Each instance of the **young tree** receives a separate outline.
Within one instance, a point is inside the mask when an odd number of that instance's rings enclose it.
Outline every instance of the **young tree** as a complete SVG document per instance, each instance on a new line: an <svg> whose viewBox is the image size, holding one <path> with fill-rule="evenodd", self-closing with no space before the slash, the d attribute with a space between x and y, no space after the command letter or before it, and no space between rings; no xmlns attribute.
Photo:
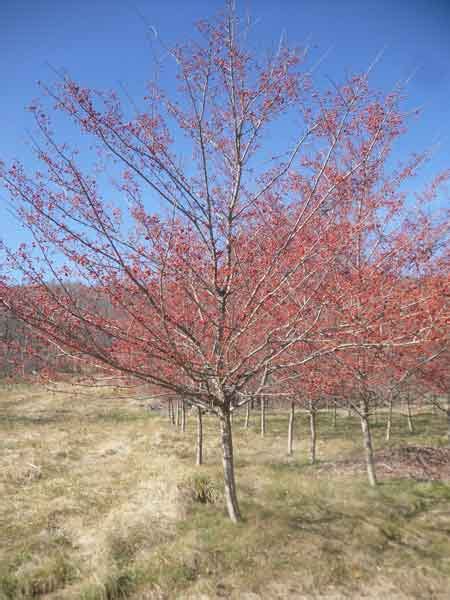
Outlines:
<svg viewBox="0 0 450 600"><path fill-rule="evenodd" d="M268 377L339 352L412 343L410 337L381 329L374 316L385 296L387 281L370 265L369 252L390 255L385 243L374 241L375 224L402 210L393 185L408 175L396 173L387 181L383 170L393 141L402 132L397 93L384 96L370 91L367 72L323 93L315 89L306 62L306 53L280 46L277 52L262 61L247 45L247 27L231 9L215 21L199 23L200 41L178 46L168 51L177 68L178 91L169 95L152 82L143 109L131 117L125 114L116 93L103 93L84 88L65 75L54 86L45 88L55 110L67 116L90 140L101 159L90 172L86 166L88 152L82 154L57 138L47 109L37 103L31 107L41 137L34 147L42 168L31 176L19 162L1 168L1 178L33 240L13 251L3 246L5 261L0 297L2 305L61 353L87 361L90 368L153 384L216 414L220 424L226 504L231 520L241 520L235 481L230 413L251 398L245 393L251 383L262 392ZM348 249L359 256L358 277L352 276ZM368 316L365 306L375 290L379 303ZM274 141L273 133L288 123L290 135ZM361 230L373 242L361 250ZM400 240L383 230L394 246ZM181 149L192 153L188 164ZM410 175L417 164L407 166Z"/></svg>

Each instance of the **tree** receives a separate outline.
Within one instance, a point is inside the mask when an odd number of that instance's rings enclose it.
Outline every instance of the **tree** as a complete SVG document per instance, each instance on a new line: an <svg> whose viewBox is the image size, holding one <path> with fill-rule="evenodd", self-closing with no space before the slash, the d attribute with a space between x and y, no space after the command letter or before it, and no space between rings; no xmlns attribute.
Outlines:
<svg viewBox="0 0 450 600"><path fill-rule="evenodd" d="M293 368L302 368L325 356L410 343L410 337L359 328L353 308L343 304L343 294L350 290L364 308L363 300L349 274L349 248L357 247L363 221L354 218L355 194L361 207L369 206L372 225L401 206L394 187L417 169L419 158L385 182L384 170L393 141L400 135L403 121L397 92L383 96L368 87L369 70L323 92L315 89L306 61L306 53L280 45L278 51L262 61L247 46L247 28L231 8L218 19L197 25L201 40L171 49L180 89L171 96L151 81L144 108L132 116L126 115L116 94L85 89L65 75L45 90L55 110L69 118L88 137L101 158L90 171L85 167L88 157L57 138L46 106L36 103L31 107L40 136L34 147L42 168L31 176L18 161L1 169L1 178L33 240L13 251L4 246L4 277L1 290L1 304L64 355L84 360L91 370L114 373L161 387L216 415L220 424L226 504L231 520L241 520L235 481L230 413L250 400L249 388L263 392L268 378ZM290 139L273 140L274 133L289 122ZM377 190L376 199L363 192L361 181ZM183 162L179 148L189 148L192 160ZM384 232L394 245L399 239ZM368 265L365 278L373 276Z"/></svg>

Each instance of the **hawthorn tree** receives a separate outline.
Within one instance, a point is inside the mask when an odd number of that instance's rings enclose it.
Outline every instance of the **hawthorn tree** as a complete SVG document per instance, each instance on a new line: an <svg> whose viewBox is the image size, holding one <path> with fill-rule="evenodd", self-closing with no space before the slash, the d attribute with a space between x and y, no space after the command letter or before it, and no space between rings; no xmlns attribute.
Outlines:
<svg viewBox="0 0 450 600"><path fill-rule="evenodd" d="M376 295L378 311L386 295L378 290L365 244L364 280L373 282L363 295L353 276L350 253L360 244L363 225L374 253L380 248L390 253L375 225L402 211L398 186L419 167L419 157L386 179L387 162L393 142L403 131L398 92L385 95L369 89L369 71L323 91L315 88L305 52L283 46L264 59L254 53L248 44L248 27L231 8L218 18L198 25L198 40L168 50L177 71L178 90L169 94L151 81L143 107L130 117L115 94L86 89L64 74L53 86L43 86L52 108L43 102L31 106L39 135L34 143L41 168L31 175L19 161L1 168L1 178L19 218L28 229L32 240L13 250L2 245L4 260L0 297L2 305L60 353L84 362L92 372L105 372L156 385L216 414L220 424L226 505L233 522L241 520L234 472L231 412L251 400L250 388L264 393L270 379L290 369L305 368L315 360L334 355L420 342L380 327L372 312L363 328L356 314L365 315L366 300ZM52 109L70 119L100 155L91 169L86 166L89 154L58 138L51 119ZM384 227L383 234L393 246L401 241ZM345 303L348 293L358 301Z"/></svg>

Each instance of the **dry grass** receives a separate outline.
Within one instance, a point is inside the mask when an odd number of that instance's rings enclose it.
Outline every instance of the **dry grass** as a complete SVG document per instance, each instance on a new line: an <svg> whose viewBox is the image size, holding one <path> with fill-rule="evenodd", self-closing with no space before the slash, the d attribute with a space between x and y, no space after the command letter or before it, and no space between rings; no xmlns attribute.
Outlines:
<svg viewBox="0 0 450 600"><path fill-rule="evenodd" d="M194 466L194 419L189 419L186 435L175 432L164 415L145 411L137 402L114 398L110 391L76 398L73 393L54 393L20 387L0 390L0 600L43 598L67 600L164 599L214 599L337 598L442 599L450 597L450 487L447 482L432 482L390 478L375 490L368 489L361 468L352 474L328 466L360 456L357 422L339 414L337 430L332 429L330 414L319 418L319 464L311 467L307 462L306 420L303 414L297 428L300 437L294 458L285 457L286 418L269 414L267 437L261 440L255 421L249 430L243 430L241 419L235 419L237 477L245 523L234 527L224 515L216 422L206 419L205 464L200 470ZM407 434L398 417L392 444L442 445L445 424L430 415L418 416L415 435ZM380 447L383 434L381 425L375 429L376 442Z"/></svg>

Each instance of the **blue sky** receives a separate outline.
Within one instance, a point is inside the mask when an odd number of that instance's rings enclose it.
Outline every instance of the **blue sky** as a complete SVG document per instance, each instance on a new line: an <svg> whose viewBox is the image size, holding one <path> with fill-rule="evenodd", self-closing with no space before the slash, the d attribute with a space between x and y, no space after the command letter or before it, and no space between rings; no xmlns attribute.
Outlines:
<svg viewBox="0 0 450 600"><path fill-rule="evenodd" d="M223 3L216 0L111 0L0 0L0 161L27 156L27 133L33 125L25 108L39 93L37 80L51 81L55 78L51 68L65 69L83 84L100 88L116 88L124 84L129 94L138 100L145 92L145 83L152 69L147 22L152 25L167 43L186 40L191 34L193 21L211 16L223 7ZM408 87L408 107L422 107L423 113L400 148L421 149L439 140L441 144L434 157L430 172L450 164L450 11L450 0L271 0L238 1L238 11L248 11L259 21L254 31L255 43L260 49L276 44L283 31L291 43L300 45L308 39L317 57L329 51L317 74L318 79L340 81L346 73L365 69L381 49L385 48L384 56L374 75L374 83L386 90L415 71L415 75ZM0 190L0 235L14 244L23 234L5 210L5 196Z"/></svg>

